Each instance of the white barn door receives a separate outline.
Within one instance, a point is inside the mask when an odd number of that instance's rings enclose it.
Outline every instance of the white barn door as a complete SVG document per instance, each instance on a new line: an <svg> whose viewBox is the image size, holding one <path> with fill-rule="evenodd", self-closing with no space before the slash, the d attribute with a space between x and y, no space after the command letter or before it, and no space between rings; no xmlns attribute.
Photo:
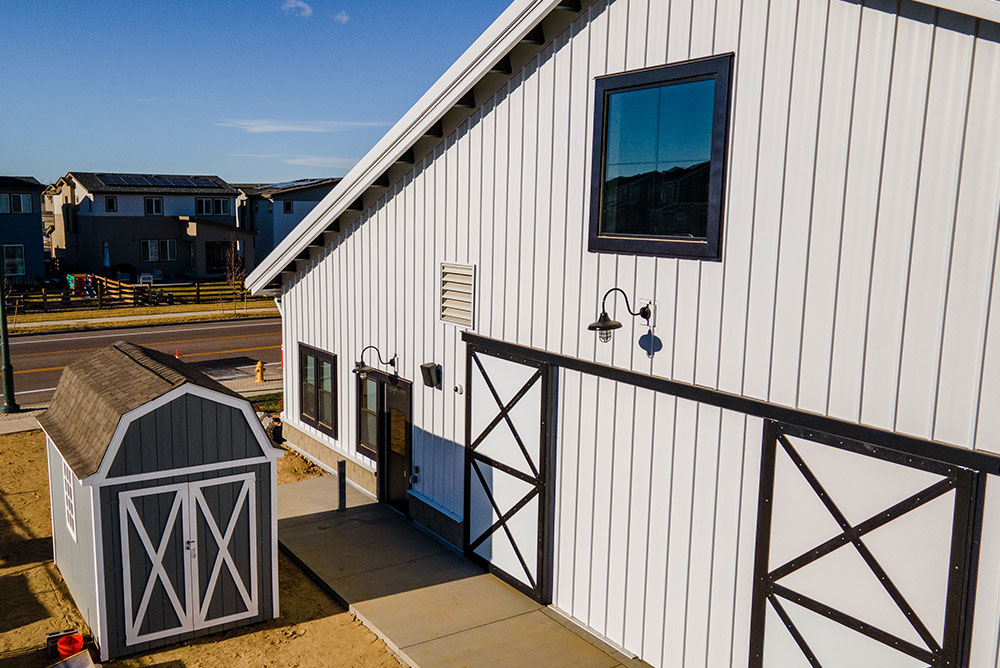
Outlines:
<svg viewBox="0 0 1000 668"><path fill-rule="evenodd" d="M469 346L468 375L465 492L465 553L471 559L486 566L495 574L537 600L547 602L551 595L551 473L552 442L549 393L553 386L547 365L506 355L502 356Z"/></svg>
<svg viewBox="0 0 1000 668"><path fill-rule="evenodd" d="M838 666L857 668L909 668L966 665L972 610L969 600L974 587L978 534L975 517L978 479L974 471L870 444L851 441L768 421L764 431L751 637L751 668L811 668Z"/></svg>
<svg viewBox="0 0 1000 668"><path fill-rule="evenodd" d="M257 523L254 473L121 492L119 496L123 572L126 645L133 645L254 616L258 612Z"/></svg>

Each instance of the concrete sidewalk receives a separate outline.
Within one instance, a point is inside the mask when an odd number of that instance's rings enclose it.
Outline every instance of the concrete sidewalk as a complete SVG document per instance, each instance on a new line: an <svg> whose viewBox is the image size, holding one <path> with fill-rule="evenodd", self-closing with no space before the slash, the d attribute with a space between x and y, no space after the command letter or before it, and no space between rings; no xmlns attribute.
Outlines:
<svg viewBox="0 0 1000 668"><path fill-rule="evenodd" d="M625 656L552 611L530 599L414 526L394 511L348 486L348 510L341 513L333 509L337 501L337 477L326 476L278 486L279 545L328 591L343 602L363 623L379 635L399 658L414 668L507 668L513 666L544 666L548 668L648 668L648 664Z"/></svg>
<svg viewBox="0 0 1000 668"><path fill-rule="evenodd" d="M41 327L68 326L84 324L99 326L113 326L117 324L148 324L160 321L180 318L197 317L231 318L234 314L231 309L192 311L149 314L90 318L74 318L40 321L25 322L9 325L10 332L15 333L20 330ZM258 307L238 310L238 314L272 314L277 317L278 311L274 306L268 307Z"/></svg>

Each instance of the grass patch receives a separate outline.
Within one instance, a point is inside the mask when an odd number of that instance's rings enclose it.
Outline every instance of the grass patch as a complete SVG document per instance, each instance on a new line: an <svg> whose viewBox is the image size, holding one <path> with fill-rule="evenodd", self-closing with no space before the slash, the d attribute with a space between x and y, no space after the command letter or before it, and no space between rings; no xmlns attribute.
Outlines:
<svg viewBox="0 0 1000 668"><path fill-rule="evenodd" d="M115 308L80 310L36 312L17 315L17 323L45 322L80 319L114 317L125 317L137 315L151 315L175 313L212 312L224 311L232 314L233 306L231 301L206 304L180 304L157 306ZM273 299L249 299L246 303L246 308L260 308L266 306L273 306ZM239 302L237 310L242 311L243 303Z"/></svg>
<svg viewBox="0 0 1000 668"><path fill-rule="evenodd" d="M236 320L269 318L278 317L279 313L276 309L272 311L232 315L231 311L228 315L215 311L199 315L170 317L169 313L160 318L141 320L126 320L110 323L76 322L69 322L61 323L57 321L50 324L34 326L20 324L10 327L10 333L19 335L69 331L87 330L97 328L125 328L137 325L153 325L185 323L202 321L227 320Z"/></svg>
<svg viewBox="0 0 1000 668"><path fill-rule="evenodd" d="M255 410L268 413L275 413L280 412L283 408L283 392L276 392L257 396L251 398L251 402Z"/></svg>

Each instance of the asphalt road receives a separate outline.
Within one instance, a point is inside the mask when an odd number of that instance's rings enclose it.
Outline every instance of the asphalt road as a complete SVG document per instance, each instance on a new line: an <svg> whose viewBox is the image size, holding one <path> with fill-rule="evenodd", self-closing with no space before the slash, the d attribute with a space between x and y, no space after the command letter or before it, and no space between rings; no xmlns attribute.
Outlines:
<svg viewBox="0 0 1000 668"><path fill-rule="evenodd" d="M253 364L258 360L275 364L281 360L280 317L247 321L212 323L166 324L158 326L85 332L70 332L10 337L16 399L23 407L46 403L51 399L63 368L72 361L118 341L123 340L171 354L179 354L182 360L195 363L234 367Z"/></svg>

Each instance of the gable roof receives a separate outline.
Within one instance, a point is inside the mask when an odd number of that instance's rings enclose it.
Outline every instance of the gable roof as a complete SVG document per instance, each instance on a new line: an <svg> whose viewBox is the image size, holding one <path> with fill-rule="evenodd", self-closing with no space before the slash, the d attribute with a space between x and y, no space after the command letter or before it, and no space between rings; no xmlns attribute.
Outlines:
<svg viewBox="0 0 1000 668"><path fill-rule="evenodd" d="M178 387L188 383L242 399L239 395L189 365L166 354L123 341L119 341L93 354L72 362L63 371L49 409L39 416L38 420L78 478L85 478L97 472L122 416Z"/></svg>
<svg viewBox="0 0 1000 668"><path fill-rule="evenodd" d="M539 29L550 14L562 10L575 16L590 0L515 0L342 180L247 277L247 286L254 294L265 289L284 271L294 271L296 261L309 252L308 247L325 232L340 233L339 217L349 210L357 211L359 199L363 209L364 195L369 188L388 188L388 171L393 165L407 162L407 156L419 140L427 136L440 137L440 120L455 108L470 109L477 106L473 88L489 74L510 74L509 53L522 42L540 47L555 35L547 35Z"/></svg>
<svg viewBox="0 0 1000 668"><path fill-rule="evenodd" d="M68 173L60 181L73 177L88 191L92 193L129 194L185 194L225 196L235 196L239 194L232 186L216 175L139 174L129 173L102 173L73 171Z"/></svg>
<svg viewBox="0 0 1000 668"><path fill-rule="evenodd" d="M0 190L27 190L31 192L40 192L44 190L45 186L32 176L0 176Z"/></svg>

